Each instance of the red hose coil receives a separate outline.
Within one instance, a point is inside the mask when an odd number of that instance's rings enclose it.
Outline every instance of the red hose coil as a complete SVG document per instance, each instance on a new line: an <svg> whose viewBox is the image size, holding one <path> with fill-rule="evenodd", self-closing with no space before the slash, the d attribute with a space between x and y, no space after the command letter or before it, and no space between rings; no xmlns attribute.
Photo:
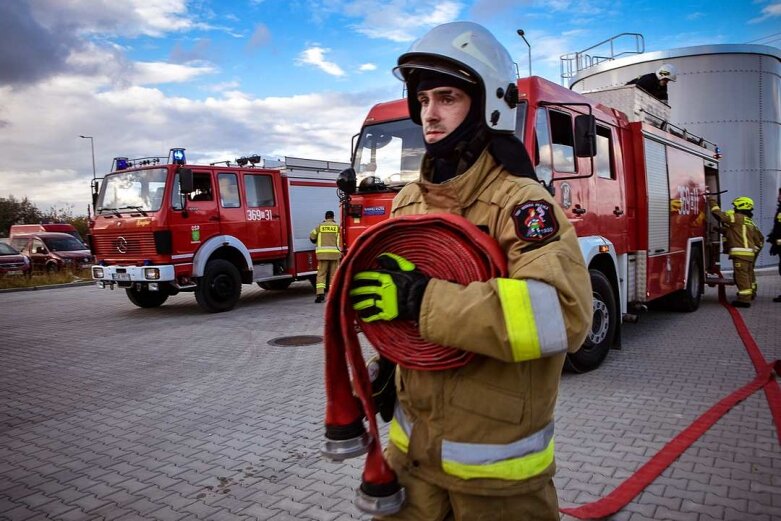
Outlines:
<svg viewBox="0 0 781 521"><path fill-rule="evenodd" d="M400 217L384 221L370 228L356 240L334 276L326 305L324 342L325 348L326 426L338 428L355 424L365 415L368 421L371 441L362 480L373 485L395 482L396 477L382 456L371 391L371 386L357 334L357 318L348 292L353 277L357 272L379 268L375 260L381 253L392 252L414 263L425 275L466 285L472 282L507 276L506 257L495 240L463 217L449 214L436 214ZM421 370L440 370L464 366L475 354L431 343L421 338L416 324L411 321L394 320L359 324L367 339L380 354L404 367Z"/></svg>

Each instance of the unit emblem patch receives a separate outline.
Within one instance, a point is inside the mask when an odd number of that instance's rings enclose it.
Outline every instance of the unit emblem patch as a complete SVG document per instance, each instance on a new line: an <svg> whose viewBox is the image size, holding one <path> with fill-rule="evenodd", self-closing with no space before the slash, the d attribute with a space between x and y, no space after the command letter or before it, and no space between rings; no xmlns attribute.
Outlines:
<svg viewBox="0 0 781 521"><path fill-rule="evenodd" d="M559 225L555 218L553 208L551 204L542 200L533 200L522 203L516 206L512 214L517 234L520 239L530 242L541 242L555 235L559 229Z"/></svg>

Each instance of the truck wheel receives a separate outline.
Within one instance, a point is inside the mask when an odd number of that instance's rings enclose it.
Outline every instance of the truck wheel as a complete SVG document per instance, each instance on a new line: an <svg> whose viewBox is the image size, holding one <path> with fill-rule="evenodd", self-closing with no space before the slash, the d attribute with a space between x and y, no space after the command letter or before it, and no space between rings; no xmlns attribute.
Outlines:
<svg viewBox="0 0 781 521"><path fill-rule="evenodd" d="M55 263L50 263L46 265L46 272L49 274L54 274L58 272L59 270L59 266Z"/></svg>
<svg viewBox="0 0 781 521"><path fill-rule="evenodd" d="M196 301L206 312L221 312L230 310L235 306L241 295L241 278L238 269L229 261L222 259L215 259L207 263L203 276L198 282L195 291Z"/></svg>
<svg viewBox="0 0 781 521"><path fill-rule="evenodd" d="M592 288L593 316L591 329L584 343L577 352L568 354L565 363L565 369L571 372L582 373L595 369L600 365L607 355L613 341L618 323L618 308L612 286L604 274L595 270L590 270L590 276Z"/></svg>
<svg viewBox="0 0 781 521"><path fill-rule="evenodd" d="M274 290L279 291L287 289L292 283L294 279L280 279L278 280L273 280L261 282L257 282L258 286L265 290Z"/></svg>
<svg viewBox="0 0 781 521"><path fill-rule="evenodd" d="M130 288L126 288L126 294L129 300L138 307L145 308L153 308L161 306L167 299L169 295L165 290L156 291L138 290L134 287Z"/></svg>
<svg viewBox="0 0 781 521"><path fill-rule="evenodd" d="M692 312L697 310L700 304L704 287L704 282L701 258L697 255L695 250L692 255L689 263L686 287L670 296L670 308L676 311L687 312Z"/></svg>

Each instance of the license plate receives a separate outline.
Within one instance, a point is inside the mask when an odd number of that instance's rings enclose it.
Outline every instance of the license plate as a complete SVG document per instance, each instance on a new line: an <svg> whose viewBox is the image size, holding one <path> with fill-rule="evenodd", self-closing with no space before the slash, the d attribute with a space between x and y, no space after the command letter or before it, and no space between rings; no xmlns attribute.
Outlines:
<svg viewBox="0 0 781 521"><path fill-rule="evenodd" d="M130 281L130 275L127 273L115 273L113 277L114 280L121 281Z"/></svg>
<svg viewBox="0 0 781 521"><path fill-rule="evenodd" d="M20 270L12 270L7 272L8 275L21 275L22 273L22 271Z"/></svg>

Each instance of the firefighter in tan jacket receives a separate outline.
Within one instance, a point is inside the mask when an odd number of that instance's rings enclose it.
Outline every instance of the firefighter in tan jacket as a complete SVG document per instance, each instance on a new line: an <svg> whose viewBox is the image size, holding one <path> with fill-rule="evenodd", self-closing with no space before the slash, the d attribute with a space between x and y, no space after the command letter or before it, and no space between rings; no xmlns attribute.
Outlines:
<svg viewBox="0 0 781 521"><path fill-rule="evenodd" d="M755 260L764 243L764 237L752 219L754 203L752 199L742 196L733 200L733 211L722 212L714 197L709 199L710 208L712 213L721 223L724 235L724 249L733 263L734 278L738 289L737 300L731 302L733 306L738 307L749 308L757 293L757 284L754 269Z"/></svg>
<svg viewBox="0 0 781 521"><path fill-rule="evenodd" d="M318 261L318 269L316 279L316 296L315 303L323 303L327 285L332 280L341 258L341 237L340 228L334 219L334 212L329 210L325 214L325 220L310 232L310 241L316 245L316 257Z"/></svg>
<svg viewBox="0 0 781 521"><path fill-rule="evenodd" d="M395 197L391 216L445 212L462 215L494 237L506 252L510 276L464 286L422 274L408 261L389 252L380 264L388 269L357 273L352 284L353 307L364 321L416 319L424 340L481 354L462 368L439 371L420 371L399 367L396 376L398 400L389 432L388 459L406 490L407 500L399 513L381 518L402 520L487 519L559 520L558 505L554 483L554 410L565 353L578 349L590 328L592 313L591 283L573 228L545 188L538 181L522 144L512 133L515 127L514 69L507 51L481 26L463 21L435 27L400 58L396 70L406 83L411 119L422 126L426 148L419 181L408 185ZM506 101L493 93L512 91ZM389 312L388 302L395 301L398 313Z"/></svg>

